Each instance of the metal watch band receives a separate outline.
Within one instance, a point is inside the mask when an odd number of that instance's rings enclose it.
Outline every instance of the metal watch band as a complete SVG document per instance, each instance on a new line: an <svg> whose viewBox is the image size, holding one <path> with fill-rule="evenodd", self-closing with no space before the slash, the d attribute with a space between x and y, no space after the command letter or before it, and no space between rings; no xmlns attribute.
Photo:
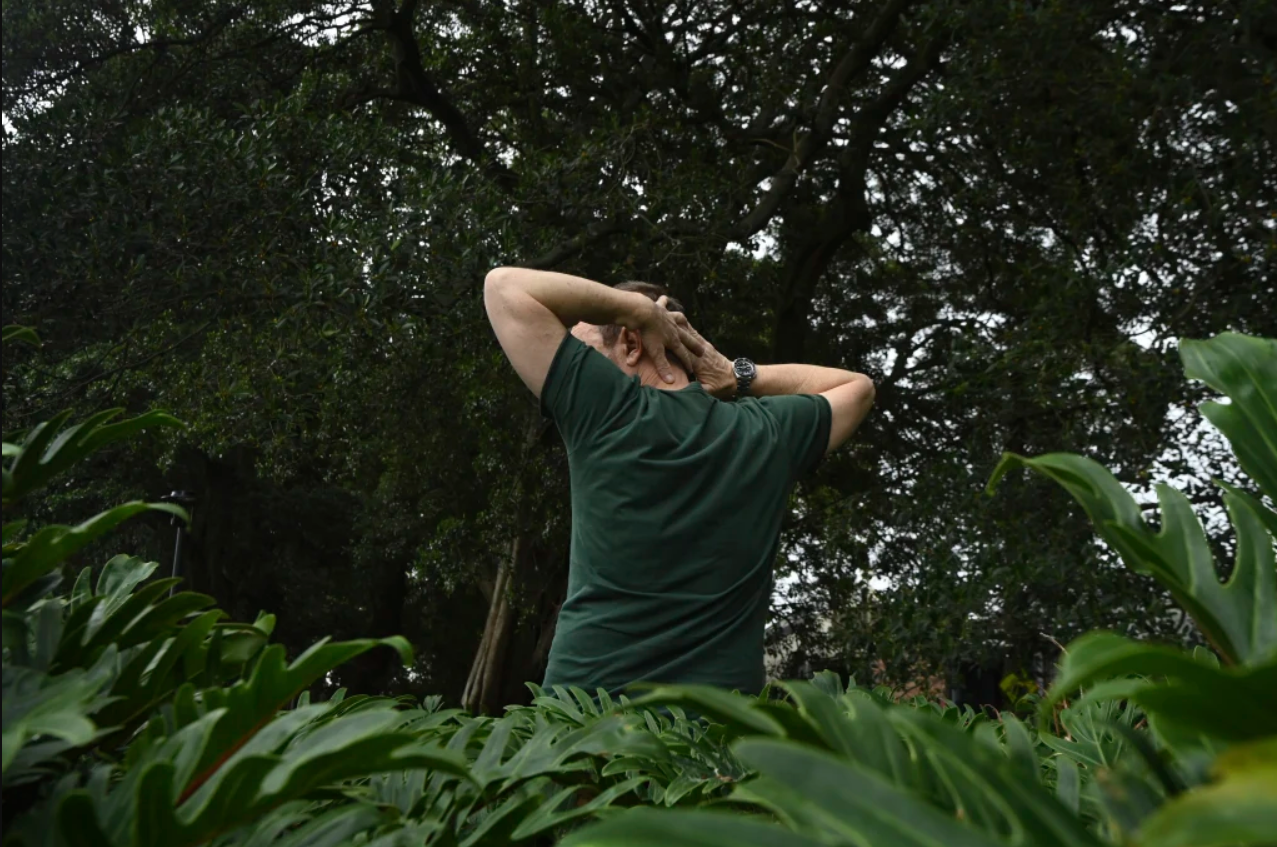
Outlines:
<svg viewBox="0 0 1277 847"><path fill-rule="evenodd" d="M737 397L748 396L751 385L755 377L757 372L753 362L747 359L738 359L733 364L733 369L736 376L737 387L736 394ZM744 368L740 367L740 363L745 363L747 367Z"/></svg>

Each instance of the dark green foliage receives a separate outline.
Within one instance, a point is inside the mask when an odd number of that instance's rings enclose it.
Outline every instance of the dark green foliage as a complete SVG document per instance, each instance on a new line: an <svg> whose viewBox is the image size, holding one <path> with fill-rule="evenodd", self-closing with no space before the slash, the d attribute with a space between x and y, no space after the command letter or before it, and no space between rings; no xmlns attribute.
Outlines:
<svg viewBox="0 0 1277 847"><path fill-rule="evenodd" d="M379 646L392 647L408 665L412 652L402 638L316 644L290 663L271 638L275 618L264 614L251 626L224 623L208 596L187 592L166 596L174 580L150 579L157 565L121 555L106 563L95 585L85 568L67 593L53 580L33 580L7 598L4 613L4 844L143 846L486 845L562 843L569 845L916 845L1074 847L1269 844L1277 825L1277 665L1272 628L1274 564L1270 508L1236 488L1235 527L1255 537L1238 545L1231 580L1193 579L1155 539L1181 537L1196 516L1165 510L1160 534L1135 545L1143 525L1119 520L1129 495L1101 467L1064 455L1007 459L1060 477L1102 527L1128 565L1174 588L1207 633L1226 633L1228 649L1190 653L1097 631L1070 643L1053 688L1040 703L1037 732L1008 713L998 719L938 701L893 702L889 688L864 689L832 672L774 685L757 698L693 685L653 687L633 698L531 685L532 703L489 718L443 708L440 700L336 695L314 703L306 687L339 665ZM1223 369L1219 385L1239 409L1256 386L1251 377L1277 364L1277 343L1227 336L1184 346L1187 370L1235 351L1242 368ZM1274 458L1260 430L1232 427L1224 432L1262 464ZM28 546L6 527L3 567L7 581ZM23 465L26 446L6 444L6 471ZM70 548L53 546L42 560L57 566Z"/></svg>
<svg viewBox="0 0 1277 847"><path fill-rule="evenodd" d="M565 580L567 543L565 458L493 342L479 302L482 276L495 263L538 264L610 281L643 276L672 286L719 348L764 362L797 359L867 371L878 381L878 407L857 440L799 489L778 567L792 593L776 602L774 634L793 633L784 672L830 666L867 680L878 658L892 683L938 671L953 688L965 666L1028 679L1050 665L1055 647L1096 626L1179 639L1168 597L1122 567L1048 481L1016 479L1002 498L979 496L999 454L1069 450L1097 458L1129 485L1186 473L1201 454L1225 480L1234 473L1181 411L1198 392L1180 382L1167 339L1274 330L1272 210L1277 199L1271 2L855 0L838 4L562 2L316 4L304 1L11 3L4 6L3 308L8 318L36 327L45 344L5 356L5 431L26 430L69 407L78 421L106 408L170 409L188 429L126 446L26 504L31 516L55 524L177 487L200 493L189 542L189 585L242 618L265 606L282 613L278 639L296 652L325 634L404 633L417 649L410 675L384 651L340 669L334 679L376 691L461 693L495 594L508 597L512 632L489 709L523 696L522 679L537 677ZM165 558L171 539L155 520L125 526L126 550ZM527 554L511 580L498 579L516 539ZM1186 495L1218 502L1210 486L1193 484ZM1150 611L1138 619L1115 611L1138 601Z"/></svg>

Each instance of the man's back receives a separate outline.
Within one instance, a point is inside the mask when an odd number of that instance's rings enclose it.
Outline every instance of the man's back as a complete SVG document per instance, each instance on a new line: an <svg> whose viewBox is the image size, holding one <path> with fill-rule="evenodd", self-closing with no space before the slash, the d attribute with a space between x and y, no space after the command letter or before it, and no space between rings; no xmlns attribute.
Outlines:
<svg viewBox="0 0 1277 847"><path fill-rule="evenodd" d="M756 692L763 684L763 634L782 517L795 480L816 465L829 442L830 404L819 395L789 395L721 403L695 384L675 392L642 386L595 350L570 335L564 338L547 373L542 396L543 411L556 421L569 451L573 516L571 563L567 597L560 613L545 682L615 691L634 681L697 682Z"/></svg>

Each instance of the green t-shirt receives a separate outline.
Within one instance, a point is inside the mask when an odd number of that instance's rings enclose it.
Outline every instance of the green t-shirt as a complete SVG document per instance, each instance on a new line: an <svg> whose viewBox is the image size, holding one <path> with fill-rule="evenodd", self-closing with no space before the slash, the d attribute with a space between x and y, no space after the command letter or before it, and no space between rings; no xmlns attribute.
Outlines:
<svg viewBox="0 0 1277 847"><path fill-rule="evenodd" d="M707 394L698 382L676 391L645 387L591 347L569 334L559 346L542 391L542 412L555 421L567 447L570 468L572 523L569 583L549 657L545 683L618 690L635 681L702 683L757 693L764 683L763 639L782 518L795 481L817 465L827 446L832 410L820 395L775 396L722 402Z"/></svg>

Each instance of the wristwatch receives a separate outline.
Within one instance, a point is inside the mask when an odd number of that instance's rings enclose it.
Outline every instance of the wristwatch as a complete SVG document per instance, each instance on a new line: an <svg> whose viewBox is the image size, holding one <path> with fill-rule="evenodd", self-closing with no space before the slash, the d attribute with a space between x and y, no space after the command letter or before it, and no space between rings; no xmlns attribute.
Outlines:
<svg viewBox="0 0 1277 847"><path fill-rule="evenodd" d="M757 369L755 364L751 359L741 357L733 361L733 370L737 383L736 397L748 396L751 385L757 375Z"/></svg>

